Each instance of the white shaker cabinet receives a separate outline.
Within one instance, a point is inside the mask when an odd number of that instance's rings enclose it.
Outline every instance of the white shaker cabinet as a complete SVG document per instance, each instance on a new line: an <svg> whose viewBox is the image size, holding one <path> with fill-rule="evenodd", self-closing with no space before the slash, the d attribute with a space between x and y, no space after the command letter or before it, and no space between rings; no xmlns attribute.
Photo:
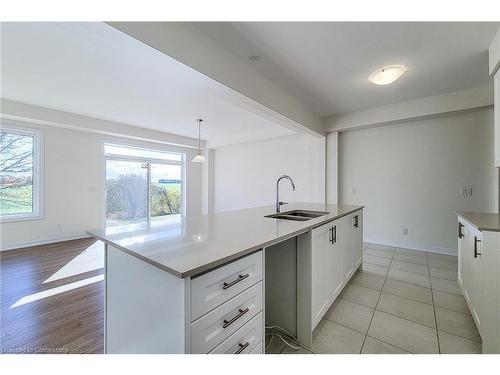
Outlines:
<svg viewBox="0 0 500 375"><path fill-rule="evenodd" d="M494 75L494 132L495 166L500 168L500 71L496 71L498 72Z"/></svg>
<svg viewBox="0 0 500 375"><path fill-rule="evenodd" d="M317 325L353 275L361 263L362 251L362 209L351 214L313 229L311 241L311 308L312 330Z"/></svg>
<svg viewBox="0 0 500 375"><path fill-rule="evenodd" d="M482 339L482 347L483 353L500 353L500 231L484 228L477 224L472 224L476 218L478 222L499 225L500 221L497 214L463 213L459 213L458 224L458 281L472 316ZM464 217L470 217L467 221Z"/></svg>

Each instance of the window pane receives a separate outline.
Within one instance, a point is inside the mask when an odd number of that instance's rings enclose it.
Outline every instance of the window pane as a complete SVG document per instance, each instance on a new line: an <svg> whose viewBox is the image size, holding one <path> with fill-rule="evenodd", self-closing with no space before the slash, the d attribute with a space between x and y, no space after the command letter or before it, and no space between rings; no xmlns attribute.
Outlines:
<svg viewBox="0 0 500 375"><path fill-rule="evenodd" d="M151 189L152 193L151 202L151 219L154 220L164 219L172 215L181 214L182 198L181 171L181 166L175 165L151 164Z"/></svg>
<svg viewBox="0 0 500 375"><path fill-rule="evenodd" d="M0 211L1 216L8 215L33 213L34 209L33 198L33 192L34 166L33 161L34 137L29 135L24 135L2 131L0 134Z"/></svg>
<svg viewBox="0 0 500 375"><path fill-rule="evenodd" d="M150 159L157 159L175 161L182 161L182 155L180 154L149 150L137 148L120 146L105 144L105 155L111 155L126 156Z"/></svg>
<svg viewBox="0 0 500 375"><path fill-rule="evenodd" d="M147 221L148 192L147 185L147 165L139 162L107 160L106 163L106 225L109 226L135 223Z"/></svg>

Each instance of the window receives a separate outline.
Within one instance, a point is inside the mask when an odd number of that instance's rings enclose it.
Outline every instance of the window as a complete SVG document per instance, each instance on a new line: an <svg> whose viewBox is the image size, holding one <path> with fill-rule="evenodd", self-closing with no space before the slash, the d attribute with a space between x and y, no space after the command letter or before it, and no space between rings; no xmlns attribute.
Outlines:
<svg viewBox="0 0 500 375"><path fill-rule="evenodd" d="M150 150L118 145L105 144L106 174L105 194L106 204L106 227L110 226L148 222L154 222L178 219L183 211L184 203L183 197L184 155L179 153L168 152L157 150Z"/></svg>
<svg viewBox="0 0 500 375"><path fill-rule="evenodd" d="M35 219L41 217L41 143L42 131L2 124L0 131L0 220L4 222Z"/></svg>

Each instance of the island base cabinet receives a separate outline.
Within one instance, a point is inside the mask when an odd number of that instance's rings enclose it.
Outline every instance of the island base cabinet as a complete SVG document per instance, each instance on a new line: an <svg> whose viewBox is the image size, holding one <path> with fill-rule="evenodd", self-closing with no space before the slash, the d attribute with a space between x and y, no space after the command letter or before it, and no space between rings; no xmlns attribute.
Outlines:
<svg viewBox="0 0 500 375"><path fill-rule="evenodd" d="M297 254L297 283L298 287L297 294L297 325L298 339L304 346L309 347L312 343L312 332L336 299L361 263L362 249L362 209L354 213L315 228L311 232L310 240L304 239L298 243Z"/></svg>
<svg viewBox="0 0 500 375"><path fill-rule="evenodd" d="M458 281L474 321L482 339L482 347L483 353L500 353L500 236L499 232L480 231L465 220L459 217L458 224Z"/></svg>

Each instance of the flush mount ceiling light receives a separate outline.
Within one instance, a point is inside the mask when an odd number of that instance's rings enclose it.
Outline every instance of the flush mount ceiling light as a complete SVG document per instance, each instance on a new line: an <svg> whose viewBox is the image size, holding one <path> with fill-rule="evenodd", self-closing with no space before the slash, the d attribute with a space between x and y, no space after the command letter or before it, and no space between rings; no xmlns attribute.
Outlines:
<svg viewBox="0 0 500 375"><path fill-rule="evenodd" d="M384 67L378 69L369 76L368 79L371 83L378 85L386 85L392 83L401 77L408 69L403 65L393 65Z"/></svg>
<svg viewBox="0 0 500 375"><path fill-rule="evenodd" d="M203 163L207 161L207 159L202 155L201 150L201 127L203 120L201 119L199 119L197 120L199 129L198 140L198 153L192 160L192 162L201 163Z"/></svg>

